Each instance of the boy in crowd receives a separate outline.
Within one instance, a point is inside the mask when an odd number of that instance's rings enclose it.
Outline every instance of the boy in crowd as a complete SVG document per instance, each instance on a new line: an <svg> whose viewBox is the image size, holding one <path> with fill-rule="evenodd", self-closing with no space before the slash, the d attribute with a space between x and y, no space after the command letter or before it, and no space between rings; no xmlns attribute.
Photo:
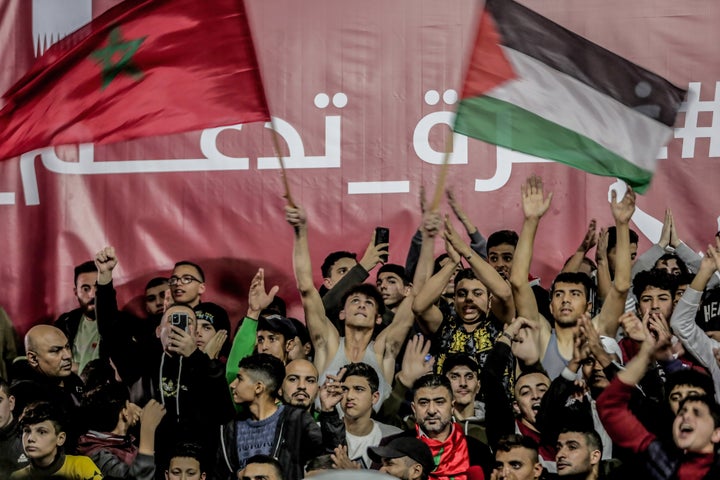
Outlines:
<svg viewBox="0 0 720 480"><path fill-rule="evenodd" d="M37 402L26 407L19 421L22 428L22 442L25 453L31 464L17 471L10 476L10 480L20 480L40 478L62 478L68 480L101 480L103 477L99 469L89 457L65 455L63 449L66 439L66 433L64 429L62 415L57 406L47 402Z"/></svg>
<svg viewBox="0 0 720 480"><path fill-rule="evenodd" d="M255 455L270 455L278 459L282 465L285 480L300 480L303 476L303 467L308 460L318 455L330 452L345 441L345 428L334 406L343 398L339 387L323 388L320 395L321 410L319 426L306 410L278 403L279 390L285 376L285 369L281 360L269 354L255 354L240 360L237 376L230 386L234 403L244 405L242 416L223 426L220 432L221 442L216 461L216 479L236 480L237 472L245 468L249 459Z"/></svg>

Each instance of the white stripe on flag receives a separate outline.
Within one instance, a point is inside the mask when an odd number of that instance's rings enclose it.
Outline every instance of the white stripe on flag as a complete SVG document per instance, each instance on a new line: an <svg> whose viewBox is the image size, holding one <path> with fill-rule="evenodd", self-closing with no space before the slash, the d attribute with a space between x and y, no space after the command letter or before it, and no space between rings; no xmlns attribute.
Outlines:
<svg viewBox="0 0 720 480"><path fill-rule="evenodd" d="M672 138L673 129L625 106L621 103L566 74L556 71L545 64L525 54L503 46L503 50L519 77L486 92L488 96L516 105L559 125L591 139L616 154L645 170L654 171L659 149Z"/></svg>

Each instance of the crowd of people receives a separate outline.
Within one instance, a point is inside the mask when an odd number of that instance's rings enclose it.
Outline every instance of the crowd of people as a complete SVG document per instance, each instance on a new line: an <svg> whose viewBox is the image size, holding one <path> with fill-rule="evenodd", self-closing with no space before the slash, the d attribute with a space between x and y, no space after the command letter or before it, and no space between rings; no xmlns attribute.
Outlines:
<svg viewBox="0 0 720 480"><path fill-rule="evenodd" d="M305 318L289 318L277 287L267 288L262 267L249 284L246 317L234 323L220 305L202 300L207 284L200 264L178 261L168 278L152 278L145 287L145 318L135 317L118 307L112 276L120 255L109 245L74 270L75 292L80 307L59 317L53 325L34 325L24 337L24 349L16 350L7 316L0 310L3 362L0 367L0 478L231 480L298 480L334 470L352 470L358 479L370 468L402 480L673 479L720 479L720 387L720 326L716 325L720 260L720 231L702 257L680 240L671 211L667 211L660 241L637 257L638 235L629 228L636 202L632 189L609 203L615 224L599 229L594 219L547 292L531 272L536 232L553 199L539 177L532 176L522 185L521 200L524 222L519 233L505 229L484 237L449 191L448 202L468 239L437 211L423 207L422 222L410 245L405 266L387 263L388 244L372 240L361 258L347 251L330 252L321 266L323 285L314 284L309 244L311 222L302 206L286 205L284 214L294 239L293 268ZM437 241L443 241L446 253L434 259Z"/></svg>

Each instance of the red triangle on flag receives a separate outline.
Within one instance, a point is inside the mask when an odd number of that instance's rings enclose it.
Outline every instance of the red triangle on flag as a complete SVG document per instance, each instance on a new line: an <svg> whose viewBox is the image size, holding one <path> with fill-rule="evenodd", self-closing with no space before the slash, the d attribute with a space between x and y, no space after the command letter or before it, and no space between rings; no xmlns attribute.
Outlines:
<svg viewBox="0 0 720 480"><path fill-rule="evenodd" d="M485 9L481 16L477 35L468 66L467 73L463 87L461 99L478 96L507 81L517 77L509 61L501 48L501 38L492 15Z"/></svg>

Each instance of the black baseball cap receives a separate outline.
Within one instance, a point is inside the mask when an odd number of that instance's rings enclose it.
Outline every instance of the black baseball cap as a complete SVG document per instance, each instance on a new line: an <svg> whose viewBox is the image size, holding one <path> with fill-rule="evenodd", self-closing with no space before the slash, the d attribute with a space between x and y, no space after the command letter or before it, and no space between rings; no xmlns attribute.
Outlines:
<svg viewBox="0 0 720 480"><path fill-rule="evenodd" d="M477 361L473 356L463 353L449 353L445 359L442 366L442 373L446 374L454 368L458 366L467 366L471 371L478 372L479 370L479 365Z"/></svg>
<svg viewBox="0 0 720 480"><path fill-rule="evenodd" d="M293 340L297 335L297 331L291 320L278 314L271 314L273 315L261 316L258 322L257 331L268 331L282 334L286 340Z"/></svg>
<svg viewBox="0 0 720 480"><path fill-rule="evenodd" d="M415 437L403 436L390 441L386 446L368 447L367 451L370 458L375 462L380 463L383 458L398 458L407 456L421 465L425 474L428 474L435 469L434 459L429 447L422 441Z"/></svg>

